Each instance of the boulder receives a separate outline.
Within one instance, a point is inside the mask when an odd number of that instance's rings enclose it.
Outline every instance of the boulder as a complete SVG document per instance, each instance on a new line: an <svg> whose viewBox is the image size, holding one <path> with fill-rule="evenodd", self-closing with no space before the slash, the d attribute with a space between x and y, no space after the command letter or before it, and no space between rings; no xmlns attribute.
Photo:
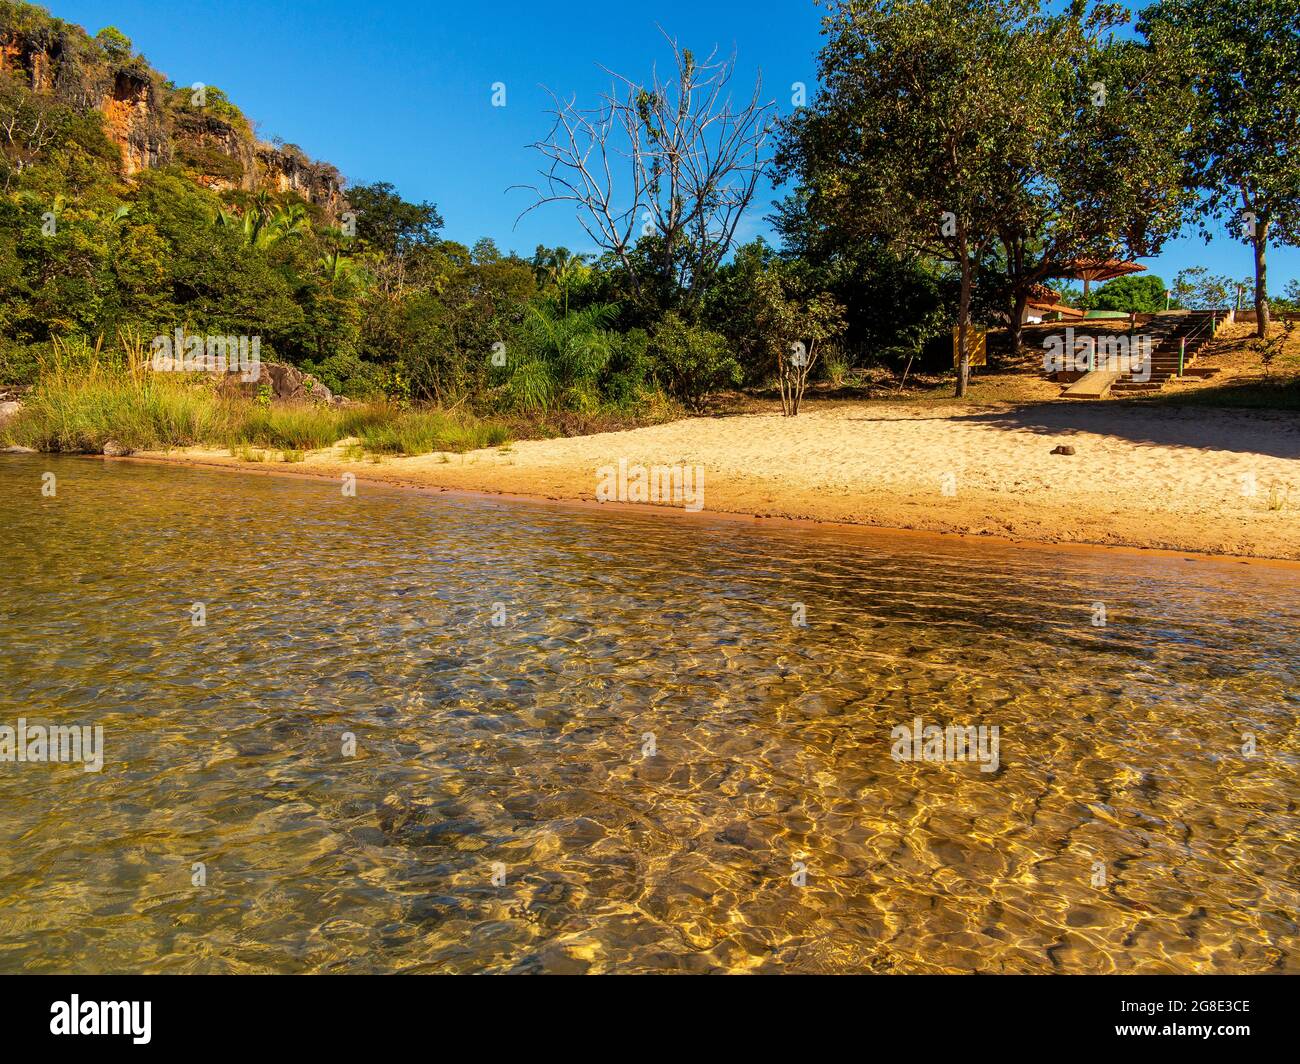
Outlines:
<svg viewBox="0 0 1300 1064"><path fill-rule="evenodd" d="M331 403L334 397L327 387L310 375L289 364L274 362L260 363L260 373L257 381L244 381L239 371L227 372L221 386L224 392L254 397L261 393L264 387L269 386L271 399L278 401L308 401L320 403Z"/></svg>

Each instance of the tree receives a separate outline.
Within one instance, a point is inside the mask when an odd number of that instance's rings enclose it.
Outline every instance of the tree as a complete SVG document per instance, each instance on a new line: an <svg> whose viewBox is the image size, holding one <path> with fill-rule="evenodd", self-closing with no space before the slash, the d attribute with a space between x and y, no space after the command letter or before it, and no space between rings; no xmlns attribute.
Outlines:
<svg viewBox="0 0 1300 1064"><path fill-rule="evenodd" d="M739 248L733 261L720 271L718 283L710 295L706 316L735 346L747 379L753 383L769 383L775 374L785 416L797 416L809 376L817 363L823 342L841 336L845 329L845 309L821 285L821 274L800 260L780 258L762 238Z"/></svg>
<svg viewBox="0 0 1300 1064"><path fill-rule="evenodd" d="M1198 266L1182 270L1176 277L1171 292L1178 306L1193 309L1221 309L1232 305L1239 285L1227 276L1211 275L1205 267Z"/></svg>
<svg viewBox="0 0 1300 1064"><path fill-rule="evenodd" d="M1139 276L1129 276L1117 278L1101 286L1090 298L1090 309L1146 314L1152 314L1166 309L1166 285L1160 277L1148 274Z"/></svg>
<svg viewBox="0 0 1300 1064"><path fill-rule="evenodd" d="M34 93L7 74L0 72L0 171L3 175L5 192L28 166L62 141L72 120L72 112L48 95Z"/></svg>
<svg viewBox="0 0 1300 1064"><path fill-rule="evenodd" d="M846 239L841 230L818 225L810 218L804 198L795 193L779 204L773 221L781 236L785 258L800 261L806 275L806 286L829 293L845 310L845 331L837 345L853 365L897 360L901 363L919 353L925 343L946 330L955 314L957 290L943 275L948 271L924 256L894 248L882 240ZM745 297L724 299L718 326L728 333L725 323L745 320ZM737 267L742 263L743 249L734 257ZM725 296L728 277L721 287Z"/></svg>
<svg viewBox="0 0 1300 1064"><path fill-rule="evenodd" d="M507 344L507 366L513 351L512 339L520 329L528 306L536 291L533 271L526 261L476 245L475 251L448 240L425 252L420 284L400 296L390 293L376 293L376 302L367 306L367 319L363 329L363 344L378 361L399 360L414 397L453 402L487 385L495 343Z"/></svg>
<svg viewBox="0 0 1300 1064"><path fill-rule="evenodd" d="M95 36L110 61L117 63L125 62L132 57L133 47L131 40L114 26L106 26Z"/></svg>
<svg viewBox="0 0 1300 1064"><path fill-rule="evenodd" d="M420 247L436 243L444 222L435 205L426 201L417 204L404 201L390 182L377 182L348 187L346 194L348 202L356 218L356 233L358 238L375 249L390 255L405 255Z"/></svg>
<svg viewBox="0 0 1300 1064"><path fill-rule="evenodd" d="M586 279L590 272L587 265L590 256L571 252L563 246L549 249L539 245L533 259L534 268L540 282L552 285L558 290L562 298L564 314L568 314L570 290L575 285Z"/></svg>
<svg viewBox="0 0 1300 1064"><path fill-rule="evenodd" d="M1186 166L1188 94L1179 73L1180 56L1113 36L1115 29L1129 20L1127 12L1104 3L1089 10L1079 1L1067 13L1044 20L1041 30L1051 50L1053 82L1040 105L1050 108L1053 126L1045 140L1021 145L1032 153L1006 169L1008 202L1018 209L1007 211L999 234L1013 351L1019 350L1024 309L1035 287L1060 275L1072 259L1144 258L1158 253L1164 242L1179 231L1195 195L1188 189Z"/></svg>
<svg viewBox="0 0 1300 1064"><path fill-rule="evenodd" d="M758 275L755 293L758 305L757 322L761 341L774 355L783 416L794 417L798 415L808 378L820 354L820 344L840 334L844 327L843 309L825 292L800 299L788 271L772 268Z"/></svg>
<svg viewBox="0 0 1300 1064"><path fill-rule="evenodd" d="M729 89L735 72L735 57L719 61L716 50L703 62L671 38L675 76L664 80L654 71L647 82L611 73L615 83L592 110L552 94L554 123L548 137L532 145L546 160L541 186L526 186L537 198L519 217L547 203L573 203L580 223L596 247L615 257L629 278L633 299L661 311L679 303L690 312L696 311L719 264L732 247L736 231L768 167L767 144L775 123L774 103L762 101L761 77L746 102L733 104Z"/></svg>
<svg viewBox="0 0 1300 1064"><path fill-rule="evenodd" d="M650 341L649 352L657 376L661 376L670 392L690 407L698 409L705 395L722 386L739 384L742 378L741 371L725 337L711 330L685 321L674 311L663 316Z"/></svg>
<svg viewBox="0 0 1300 1064"><path fill-rule="evenodd" d="M957 396L965 396L969 376L972 291L981 259L1022 204L1006 194L1012 185L1007 166L1018 166L1020 182L1033 181L1034 146L1054 135L1054 109L1049 105L1055 73L1050 35L1039 32L1036 0L868 0L837 3L825 20L827 40L820 57L821 92L812 106L797 112L787 123L778 159L784 173L798 176L815 221L862 239L884 239L897 248L954 263L959 273Z"/></svg>
<svg viewBox="0 0 1300 1064"><path fill-rule="evenodd" d="M1228 218L1232 232L1252 247L1254 259L1254 293L1258 337L1267 337L1269 321L1266 254L1270 240L1293 245L1300 243L1300 60L1300 7L1292 0L1162 0L1143 11L1139 27L1149 40L1187 55L1191 82L1197 104L1191 115L1192 138L1191 159L1204 195L1207 216Z"/></svg>

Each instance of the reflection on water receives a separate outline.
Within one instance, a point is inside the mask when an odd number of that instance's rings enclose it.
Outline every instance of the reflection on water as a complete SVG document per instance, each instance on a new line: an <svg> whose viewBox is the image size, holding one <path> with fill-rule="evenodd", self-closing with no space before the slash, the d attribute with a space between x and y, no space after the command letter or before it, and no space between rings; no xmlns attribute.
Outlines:
<svg viewBox="0 0 1300 1064"><path fill-rule="evenodd" d="M6 573L0 608L0 725L27 720L105 727L105 768L0 762L0 971L639 971L1122 972L1300 970L1296 596L1294 571L1214 563L1026 550L457 499L361 485L351 500L332 482L27 456L0 460L0 498ZM914 720L1000 726L1000 768L892 760L890 728ZM58 473L58 497L40 497L40 474ZM1106 604L1107 627L1092 626L1094 602ZM206 626L191 625L194 602L206 604Z"/></svg>

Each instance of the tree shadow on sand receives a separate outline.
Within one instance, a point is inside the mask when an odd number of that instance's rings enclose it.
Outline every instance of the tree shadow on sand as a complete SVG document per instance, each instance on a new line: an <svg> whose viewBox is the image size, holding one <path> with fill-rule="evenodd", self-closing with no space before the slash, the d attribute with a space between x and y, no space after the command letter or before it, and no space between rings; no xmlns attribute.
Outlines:
<svg viewBox="0 0 1300 1064"><path fill-rule="evenodd" d="M1077 402L1040 403L948 413L944 417L1009 429L1027 431L1046 436L1065 436L1076 432L1124 439L1139 445L1158 445L1271 456L1286 459L1300 459L1300 417L1288 410L1227 408L1102 401L1089 403ZM865 416L853 420L871 421L896 419Z"/></svg>

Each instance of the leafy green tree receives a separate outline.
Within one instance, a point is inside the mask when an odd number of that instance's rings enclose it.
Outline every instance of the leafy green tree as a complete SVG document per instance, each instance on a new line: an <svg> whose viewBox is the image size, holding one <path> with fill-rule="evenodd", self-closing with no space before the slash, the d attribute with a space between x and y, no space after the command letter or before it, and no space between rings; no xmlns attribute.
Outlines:
<svg viewBox="0 0 1300 1064"><path fill-rule="evenodd" d="M840 229L847 238L887 241L891 246L953 263L959 274L957 395L965 396L969 374L972 295L980 263L1021 203L1009 195L1008 161L1026 168L1035 158L1035 147L1053 134L1054 109L1050 105L1056 72L1050 36L1038 31L1036 0L871 0L836 3L824 22L827 39L818 68L823 89L813 104L789 119L778 158L784 172L798 177L816 223Z"/></svg>
<svg viewBox="0 0 1300 1064"><path fill-rule="evenodd" d="M1182 270L1176 277L1171 290L1177 306L1195 309L1221 309L1234 305L1239 283L1226 276L1210 274L1205 267L1198 266Z"/></svg>
<svg viewBox="0 0 1300 1064"><path fill-rule="evenodd" d="M1166 284L1157 275L1145 274L1117 278L1103 285L1091 294L1090 309L1147 314L1155 313L1166 309Z"/></svg>
<svg viewBox="0 0 1300 1064"><path fill-rule="evenodd" d="M809 375L821 353L821 345L841 334L844 326L843 309L826 292L801 297L790 271L773 267L761 272L756 283L758 338L774 361L783 414L791 417L798 416Z"/></svg>
<svg viewBox="0 0 1300 1064"><path fill-rule="evenodd" d="M729 266L720 271L718 283L709 303L709 318L733 345L750 383L770 382L775 376L781 395L784 414L797 417L807 380L821 354L820 345L844 334L844 308L821 284L821 274L797 260L782 259L761 239L742 247Z"/></svg>
<svg viewBox="0 0 1300 1064"><path fill-rule="evenodd" d="M133 46L131 40L114 26L106 26L96 35L96 39L111 62L120 63L131 59L133 52Z"/></svg>
<svg viewBox="0 0 1300 1064"><path fill-rule="evenodd" d="M177 86L168 81L169 99L172 107L180 112L192 115L202 114L219 120L238 132L246 139L251 138L252 132L250 124L242 112L230 99L225 91L214 85L204 85L202 95L196 99L191 86ZM301 149L295 149L301 155Z"/></svg>
<svg viewBox="0 0 1300 1064"><path fill-rule="evenodd" d="M1186 56L1197 105L1190 115L1193 140L1191 156L1209 216L1228 216L1232 232L1252 247L1254 259L1254 291L1258 336L1268 336L1267 256L1269 243L1300 244L1300 58L1300 7L1292 0L1161 0L1143 11L1139 26L1146 37L1169 53L1179 52Z"/></svg>
<svg viewBox="0 0 1300 1064"><path fill-rule="evenodd" d="M1154 255L1180 229L1195 197L1187 187L1186 149L1189 94L1180 78L1180 55L1113 35L1131 16L1116 5L1075 3L1064 13L1044 18L1038 30L1050 49L1051 79L1039 105L1049 109L1051 124L1041 141L1021 144L1028 153L1003 170L1008 181L1003 191L1012 206L1001 223L999 242L1013 350L1019 350L1025 306L1035 286L1059 275L1070 261L1079 258L1136 258Z"/></svg>
<svg viewBox="0 0 1300 1064"><path fill-rule="evenodd" d="M649 349L649 335L643 328L633 328L623 332L610 332L611 352L600 383L601 396L610 406L626 410L640 407L652 390L648 383L653 374L653 363Z"/></svg>
<svg viewBox="0 0 1300 1064"><path fill-rule="evenodd" d="M436 243L444 222L435 205L429 202L411 203L403 200L391 182L351 185L346 192L348 202L355 217L357 237L372 248L390 255L404 255L419 247Z"/></svg>
<svg viewBox="0 0 1300 1064"><path fill-rule="evenodd" d="M743 383L755 386L770 381L774 364L772 353L761 334L758 292L760 278L780 263L781 258L776 250L761 237L738 248L731 261L721 267L707 295L702 322L725 337L735 352L743 373Z"/></svg>
<svg viewBox="0 0 1300 1064"><path fill-rule="evenodd" d="M796 194L781 202L774 220L787 256L799 262L809 274L804 287L828 292L845 309L845 332L837 347L856 365L907 360L919 353L927 340L947 331L947 324L956 317L957 290L943 268L925 256L900 251L882 239L848 239L841 228L816 225L809 215L803 197ZM726 321L746 322L745 300L725 298L716 301L723 309L714 326L732 336ZM731 278L724 276L716 290L725 294ZM980 313L974 296L972 314ZM741 264L743 255L738 251L735 262Z"/></svg>
<svg viewBox="0 0 1300 1064"><path fill-rule="evenodd" d="M487 387L495 343L507 344L521 325L527 308L536 291L533 272L528 263L515 257L482 255L486 261L475 261L475 254L461 244L445 241L430 252L422 268L424 280L419 287L399 295L376 290L374 298L396 308L394 317L378 319L383 328L391 325L395 351L375 346L379 338L368 329L362 351L377 362L387 361L396 353L415 398L454 401Z"/></svg>

